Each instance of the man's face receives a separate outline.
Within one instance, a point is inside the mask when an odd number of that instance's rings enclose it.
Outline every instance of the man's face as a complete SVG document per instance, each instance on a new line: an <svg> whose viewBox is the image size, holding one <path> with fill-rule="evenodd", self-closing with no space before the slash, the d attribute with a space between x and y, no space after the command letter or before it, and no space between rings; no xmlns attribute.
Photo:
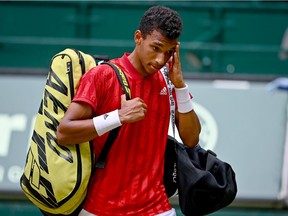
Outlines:
<svg viewBox="0 0 288 216"><path fill-rule="evenodd" d="M139 71L143 77L156 73L157 71L163 67L170 58L174 51L177 44L177 39L173 40L170 40L165 37L159 32L155 30L150 34L148 35L144 38L142 37L142 33L139 31L137 31L135 36L136 40L137 54L140 61L141 67L141 71Z"/></svg>

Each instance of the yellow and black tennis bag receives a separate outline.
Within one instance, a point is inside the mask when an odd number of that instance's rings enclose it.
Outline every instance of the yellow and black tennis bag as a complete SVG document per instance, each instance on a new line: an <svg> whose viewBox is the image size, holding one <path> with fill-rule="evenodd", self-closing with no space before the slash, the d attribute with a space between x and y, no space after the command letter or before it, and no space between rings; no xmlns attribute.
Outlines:
<svg viewBox="0 0 288 216"><path fill-rule="evenodd" d="M28 199L43 211L52 214L70 215L79 207L86 197L87 192L87 188L93 167L94 161L94 156L92 147L92 143L88 142L75 145L71 145L61 146L57 144L56 133L57 127L73 98L81 77L85 72L96 65L96 61L94 57L77 50L68 48L63 51L55 55L52 59L41 103L39 108L29 149L23 174L20 181L21 187Z"/></svg>

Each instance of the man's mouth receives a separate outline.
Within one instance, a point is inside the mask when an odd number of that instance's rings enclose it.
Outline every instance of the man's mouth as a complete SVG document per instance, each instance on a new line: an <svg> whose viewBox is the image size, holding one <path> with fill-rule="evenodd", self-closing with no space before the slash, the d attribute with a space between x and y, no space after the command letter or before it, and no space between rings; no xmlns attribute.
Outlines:
<svg viewBox="0 0 288 216"><path fill-rule="evenodd" d="M163 67L161 67L153 65L150 66L154 69L153 70L159 71L157 70L159 70Z"/></svg>

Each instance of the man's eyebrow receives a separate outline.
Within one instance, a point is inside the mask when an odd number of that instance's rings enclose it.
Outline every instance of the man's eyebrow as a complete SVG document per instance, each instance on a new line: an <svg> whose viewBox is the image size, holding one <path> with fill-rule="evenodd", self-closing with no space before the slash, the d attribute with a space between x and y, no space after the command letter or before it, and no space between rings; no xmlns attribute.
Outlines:
<svg viewBox="0 0 288 216"><path fill-rule="evenodd" d="M164 44L158 41L153 41L152 43L155 45L162 47L164 46Z"/></svg>
<svg viewBox="0 0 288 216"><path fill-rule="evenodd" d="M152 44L159 47L164 47L164 43L163 43L159 41L153 41ZM175 51L176 47L176 45L174 46L169 50L171 51Z"/></svg>

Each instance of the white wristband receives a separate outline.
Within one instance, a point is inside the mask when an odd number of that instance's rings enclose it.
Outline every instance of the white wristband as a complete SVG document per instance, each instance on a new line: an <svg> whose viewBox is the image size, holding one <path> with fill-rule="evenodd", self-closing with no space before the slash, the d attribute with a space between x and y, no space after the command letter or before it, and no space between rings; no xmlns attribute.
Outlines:
<svg viewBox="0 0 288 216"><path fill-rule="evenodd" d="M189 92L188 86L186 83L184 88L175 88L176 97L178 108L178 112L181 113L187 113L193 110L193 106L191 98Z"/></svg>
<svg viewBox="0 0 288 216"><path fill-rule="evenodd" d="M93 118L93 123L98 135L100 136L113 129L118 127L122 125L119 118L118 110L115 110L110 112Z"/></svg>

